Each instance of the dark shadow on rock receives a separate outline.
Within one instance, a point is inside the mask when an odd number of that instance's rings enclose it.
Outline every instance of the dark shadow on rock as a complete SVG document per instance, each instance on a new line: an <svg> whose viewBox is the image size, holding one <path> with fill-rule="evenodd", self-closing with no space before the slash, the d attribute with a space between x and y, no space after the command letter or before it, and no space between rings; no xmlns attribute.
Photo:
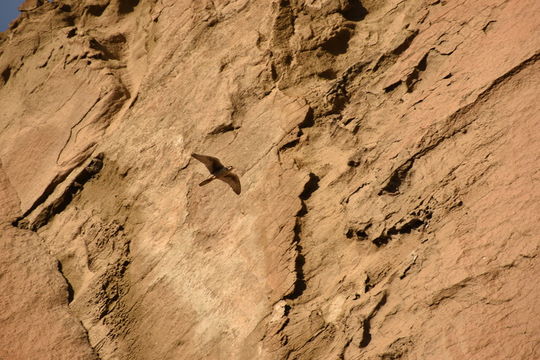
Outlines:
<svg viewBox="0 0 540 360"><path fill-rule="evenodd" d="M341 12L344 17L348 20L353 21L359 21L363 20L368 13L368 12L364 7L359 0L349 0L343 11Z"/></svg>

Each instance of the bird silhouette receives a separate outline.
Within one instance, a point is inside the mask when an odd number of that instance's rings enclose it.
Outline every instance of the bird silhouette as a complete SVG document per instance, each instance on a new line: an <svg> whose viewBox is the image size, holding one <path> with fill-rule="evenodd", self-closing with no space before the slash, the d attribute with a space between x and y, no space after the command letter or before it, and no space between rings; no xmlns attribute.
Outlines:
<svg viewBox="0 0 540 360"><path fill-rule="evenodd" d="M237 194L241 194L241 186L240 181L238 176L232 172L233 168L232 166L225 167L220 161L220 160L215 157L193 153L192 152L191 156L201 162L205 165L212 176L205 180L200 183L199 186L203 186L217 179L221 180L227 183L233 190Z"/></svg>

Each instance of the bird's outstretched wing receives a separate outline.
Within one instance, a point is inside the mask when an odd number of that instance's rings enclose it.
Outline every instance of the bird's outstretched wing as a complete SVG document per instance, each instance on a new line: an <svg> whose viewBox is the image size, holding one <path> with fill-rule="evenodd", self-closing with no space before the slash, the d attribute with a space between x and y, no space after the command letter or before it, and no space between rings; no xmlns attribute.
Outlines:
<svg viewBox="0 0 540 360"><path fill-rule="evenodd" d="M191 156L201 162L206 166L210 173L214 173L224 167L220 160L214 157L193 153L192 152Z"/></svg>
<svg viewBox="0 0 540 360"><path fill-rule="evenodd" d="M221 177L219 177L219 179L227 183L233 190L236 194L240 194L241 192L241 184L239 178L236 174L232 173L230 173L225 176Z"/></svg>

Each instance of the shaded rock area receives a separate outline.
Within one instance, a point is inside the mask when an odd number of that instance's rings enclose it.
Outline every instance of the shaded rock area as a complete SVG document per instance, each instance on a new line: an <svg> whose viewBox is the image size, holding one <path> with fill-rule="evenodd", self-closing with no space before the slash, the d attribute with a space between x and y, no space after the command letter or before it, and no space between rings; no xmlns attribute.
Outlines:
<svg viewBox="0 0 540 360"><path fill-rule="evenodd" d="M23 2L20 15L0 37L0 359L533 359L540 358L539 238L540 226L540 26L538 1L258 0L179 1L171 0L58 0ZM243 184L239 197L221 182L197 186L208 174L189 157L194 152L216 156L234 166Z"/></svg>

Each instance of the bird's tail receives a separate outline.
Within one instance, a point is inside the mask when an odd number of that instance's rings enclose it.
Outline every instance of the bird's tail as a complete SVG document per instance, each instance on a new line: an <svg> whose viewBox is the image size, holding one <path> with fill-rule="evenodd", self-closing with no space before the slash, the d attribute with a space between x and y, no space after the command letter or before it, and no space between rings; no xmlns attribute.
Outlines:
<svg viewBox="0 0 540 360"><path fill-rule="evenodd" d="M210 177L212 178L209 178L203 181L199 184L199 186L203 186L207 184L216 179L215 177Z"/></svg>

